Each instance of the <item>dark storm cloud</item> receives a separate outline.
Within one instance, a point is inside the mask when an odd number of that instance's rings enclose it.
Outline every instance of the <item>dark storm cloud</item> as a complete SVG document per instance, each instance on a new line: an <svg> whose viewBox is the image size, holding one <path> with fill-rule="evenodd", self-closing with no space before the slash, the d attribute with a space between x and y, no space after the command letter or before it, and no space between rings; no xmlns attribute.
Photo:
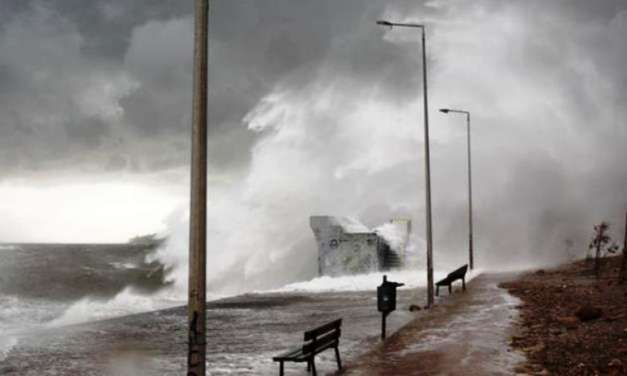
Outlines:
<svg viewBox="0 0 627 376"><path fill-rule="evenodd" d="M187 163L191 94L191 65L192 1L143 1L99 0L87 2L76 0L33 1L5 1L0 4L0 36L3 52L0 56L0 120L3 152L0 161L5 172L36 165L69 167L74 163L86 163L103 168L159 169ZM564 20L602 26L607 25L625 5L622 1L559 1L507 2L488 0L478 2L442 1L423 2L407 1L292 1L214 0L212 4L210 58L210 149L213 168L224 171L245 168L250 157L249 150L258 136L246 129L241 119L276 85L304 85L316 80L321 70L334 71L340 84L357 99L362 89L370 82L378 82L383 98L401 102L412 100L421 87L416 72L419 50L412 44L398 44L380 40L385 31L372 22L381 16L425 18L480 7L496 12L513 9L533 22L556 25L546 37L552 47L546 48L547 41L532 39L520 48L526 55L517 69L526 70L531 77L552 66L564 85L564 93L581 108L592 106L589 94L582 90L578 73L561 67L569 45L578 47L572 57L588 50L596 56L595 63L604 75L616 75L617 91L624 90L625 74L621 67L625 59L625 51L609 50L608 41L573 41L569 28L561 28ZM438 69L438 56L432 56L431 70ZM416 41L415 36L400 30L409 42ZM164 144L164 148L144 147L147 143ZM596 109L587 108L584 114L593 118ZM119 164L118 155L129 161Z"/></svg>
<svg viewBox="0 0 627 376"><path fill-rule="evenodd" d="M187 162L191 95L192 1L92 1L57 0L42 1L3 2L0 35L4 52L0 58L0 108L4 157L0 163L13 166L2 171L20 173L16 166L41 165L67 167L75 163L109 166L110 154L123 153L142 168L160 169L159 160ZM213 1L211 14L210 117L211 126L210 149L213 168L224 170L245 167L249 157L248 151L257 137L242 124L242 119L255 104L279 82L286 79L303 82L313 79L323 62L327 69L338 69L338 75L358 77L370 75L382 65L396 66L388 71L389 94L404 97L403 90L413 90L417 84L412 74L414 61L413 53L388 43L377 43L382 32L370 22L385 9L385 1L366 3L359 1L297 2L283 0L270 3L254 1ZM163 138L178 137L182 142L182 149L164 148L159 155L147 155L136 143L163 142ZM38 150L19 157L24 162L15 164L13 148Z"/></svg>
<svg viewBox="0 0 627 376"><path fill-rule="evenodd" d="M91 56L118 59L122 59L129 44L129 37L134 27L152 20L162 20L184 16L190 14L193 8L193 1L176 1L138 0L129 2L112 0L92 0L87 3L80 0L27 0L23 1L5 1L0 7L5 22L16 16L23 16L31 13L42 7L46 8L57 17L68 20L74 25L84 39L82 47L83 52Z"/></svg>

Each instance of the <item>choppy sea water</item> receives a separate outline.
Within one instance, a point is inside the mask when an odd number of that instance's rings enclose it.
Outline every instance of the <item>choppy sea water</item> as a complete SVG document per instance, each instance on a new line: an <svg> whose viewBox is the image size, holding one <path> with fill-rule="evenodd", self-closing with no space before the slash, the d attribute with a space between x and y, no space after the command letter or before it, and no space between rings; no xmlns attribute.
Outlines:
<svg viewBox="0 0 627 376"><path fill-rule="evenodd" d="M176 375L184 373L187 347L186 340L187 327L184 297L169 294L163 266L156 262L146 262L150 249L125 245L94 246L66 245L16 245L0 247L0 373L26 375L64 374L97 375ZM272 356L298 343L302 338L303 331L336 318L344 318L340 352L346 362L377 343L380 332L380 316L376 309L375 290L383 275L375 273L370 275L333 278L324 277L292 284L270 291L259 291L211 302L207 313L208 341L208 360L211 374L240 374L261 375L275 373L278 366L271 361ZM407 310L409 304L424 303L424 291L419 287L424 281L424 274L414 271L402 271L389 274L389 279L406 283L407 287L399 292L398 311L388 317L388 331L395 331L415 316ZM325 373L335 371L335 364L331 353L321 357L318 368ZM287 365L288 374L306 374L303 365Z"/></svg>
<svg viewBox="0 0 627 376"><path fill-rule="evenodd" d="M24 244L8 245L0 245L0 365L17 344L24 333L36 333L40 330L75 322L88 321L164 307L175 302L152 301L149 296L167 288L168 284L165 280L166 269L160 263L148 260L146 256L152 251L149 247L137 245Z"/></svg>

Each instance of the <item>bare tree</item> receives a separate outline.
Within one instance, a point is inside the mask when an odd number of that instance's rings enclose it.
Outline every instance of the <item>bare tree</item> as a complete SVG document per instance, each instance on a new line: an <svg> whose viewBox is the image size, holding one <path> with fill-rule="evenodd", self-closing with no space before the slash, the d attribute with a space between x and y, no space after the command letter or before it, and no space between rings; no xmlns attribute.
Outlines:
<svg viewBox="0 0 627 376"><path fill-rule="evenodd" d="M619 283L624 283L627 279L627 214L626 212L625 232L623 246L623 252L622 250L623 255L622 259L621 270L619 279Z"/></svg>
<svg viewBox="0 0 627 376"><path fill-rule="evenodd" d="M589 246L590 249L595 249L595 260L594 267L595 273L597 280L600 276L601 262L602 253L606 252L611 253L615 253L619 246L614 243L610 244L611 240L609 233L609 223L604 221L600 224L594 226L594 234L591 242Z"/></svg>

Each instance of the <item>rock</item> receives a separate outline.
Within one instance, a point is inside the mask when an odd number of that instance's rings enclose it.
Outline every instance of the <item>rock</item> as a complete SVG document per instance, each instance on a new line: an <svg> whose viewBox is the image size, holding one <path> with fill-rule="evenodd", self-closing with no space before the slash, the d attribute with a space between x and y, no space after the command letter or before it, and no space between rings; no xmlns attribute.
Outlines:
<svg viewBox="0 0 627 376"><path fill-rule="evenodd" d="M625 368L621 360L615 358L610 361L608 365L608 375L611 376L617 376L624 375L625 369Z"/></svg>
<svg viewBox="0 0 627 376"><path fill-rule="evenodd" d="M514 372L516 372L516 375L525 375L527 376L533 374L534 370L531 364L522 364L515 367Z"/></svg>
<svg viewBox="0 0 627 376"><path fill-rule="evenodd" d="M624 314L617 314L606 318L605 320L608 321L615 321L620 320L625 318L627 316Z"/></svg>
<svg viewBox="0 0 627 376"><path fill-rule="evenodd" d="M577 317L571 316L566 316L564 317L557 317L556 320L559 323L563 326L568 329L574 329L578 327L579 321Z"/></svg>
<svg viewBox="0 0 627 376"><path fill-rule="evenodd" d="M534 346L531 346L523 348L522 351L526 353L534 353L539 352L545 349L545 345L542 343L540 343Z"/></svg>
<svg viewBox="0 0 627 376"><path fill-rule="evenodd" d="M420 306L412 304L412 305L409 306L409 311L411 312L423 310L422 309Z"/></svg>
<svg viewBox="0 0 627 376"><path fill-rule="evenodd" d="M601 309L597 307L590 305L582 305L577 311L575 315L582 321L588 321L597 319L601 317L603 313Z"/></svg>
<svg viewBox="0 0 627 376"><path fill-rule="evenodd" d="M544 275L546 273L544 269L541 269L539 270L534 274L539 275Z"/></svg>

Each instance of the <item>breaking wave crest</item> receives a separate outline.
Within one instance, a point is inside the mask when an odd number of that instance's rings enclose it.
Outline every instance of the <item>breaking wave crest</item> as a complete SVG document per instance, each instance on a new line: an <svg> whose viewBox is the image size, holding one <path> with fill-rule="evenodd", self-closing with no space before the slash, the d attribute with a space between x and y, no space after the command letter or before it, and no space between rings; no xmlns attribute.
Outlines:
<svg viewBox="0 0 627 376"><path fill-rule="evenodd" d="M393 271L335 277L325 276L318 277L308 281L289 284L278 289L270 290L269 292L289 293L290 292L301 292L312 293L358 291L374 291L382 282L383 275L387 275L388 280L405 284L400 289L408 289L424 287L427 285L426 280L426 272L423 270L393 270ZM481 273L481 271L472 271L467 274L467 281L471 280ZM434 272L434 278L436 281L445 277L447 272Z"/></svg>

